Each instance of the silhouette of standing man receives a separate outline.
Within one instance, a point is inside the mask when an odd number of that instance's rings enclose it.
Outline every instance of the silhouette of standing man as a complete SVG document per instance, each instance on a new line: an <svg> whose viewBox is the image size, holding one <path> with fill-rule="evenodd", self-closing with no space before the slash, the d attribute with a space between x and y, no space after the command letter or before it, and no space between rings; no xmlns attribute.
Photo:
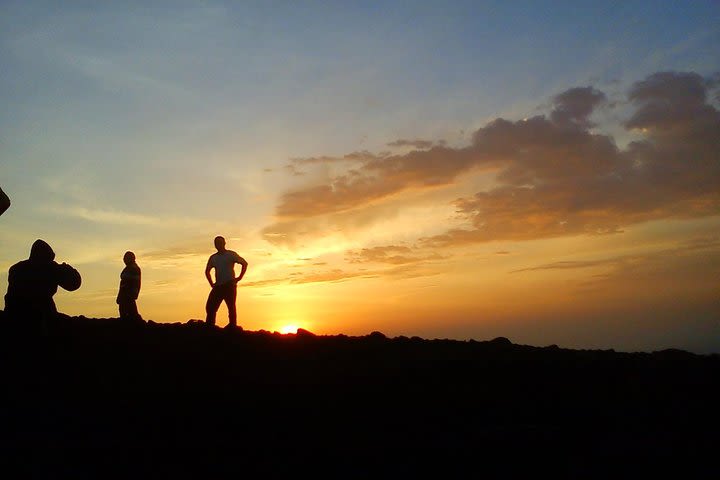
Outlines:
<svg viewBox="0 0 720 480"><path fill-rule="evenodd" d="M128 250L124 255L123 260L126 266L122 271L120 277L120 283L118 295L116 301L119 307L119 314L121 319L131 321L142 321L142 318L138 312L136 301L138 297L141 286L141 271L136 262L135 254Z"/></svg>
<svg viewBox="0 0 720 480"><path fill-rule="evenodd" d="M1 215L9 208L11 203L9 197L5 194L1 188L0 189L0 215Z"/></svg>
<svg viewBox="0 0 720 480"><path fill-rule="evenodd" d="M206 325L215 325L216 314L221 302L225 302L228 309L229 321L228 328L237 327L236 310L236 285L245 275L248 265L246 261L235 252L225 248L225 239L221 236L216 236L214 242L217 252L210 256L205 271L205 275L212 289L208 297L206 305ZM241 265L241 271L239 276L235 278L234 265L237 263ZM210 271L215 268L215 282L213 282Z"/></svg>
<svg viewBox="0 0 720 480"><path fill-rule="evenodd" d="M48 320L57 316L57 310L53 298L59 286L71 292L81 287L81 277L78 271L66 263L59 264L54 261L55 254L49 244L39 238L32 245L29 258L15 264L9 269L7 292L5 296L5 311L12 319L22 319L44 327Z"/></svg>

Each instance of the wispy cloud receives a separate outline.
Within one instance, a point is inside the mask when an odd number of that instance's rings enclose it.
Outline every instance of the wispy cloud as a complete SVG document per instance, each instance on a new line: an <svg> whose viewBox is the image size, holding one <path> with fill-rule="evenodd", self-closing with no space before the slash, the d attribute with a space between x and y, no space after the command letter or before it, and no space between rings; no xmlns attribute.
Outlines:
<svg viewBox="0 0 720 480"><path fill-rule="evenodd" d="M636 254L631 254L578 261L558 261L510 271L512 274L559 270L569 270L602 269L600 273L591 274L579 284L580 287L589 288L612 284L617 288L617 282L640 281L649 282L648 285L660 278L664 279L693 278L715 276L720 272L720 237L705 237L690 240L669 248L664 248Z"/></svg>
<svg viewBox="0 0 720 480"><path fill-rule="evenodd" d="M187 217L161 216L144 214L112 209L91 208L83 206L45 205L37 208L42 212L50 214L100 224L134 226L179 227L193 227L212 230L216 225L216 223L195 218Z"/></svg>
<svg viewBox="0 0 720 480"><path fill-rule="evenodd" d="M415 263L431 260L439 260L447 258L433 252L422 251L416 248L400 245L387 245L348 251L347 258L350 263L382 263L399 265Z"/></svg>
<svg viewBox="0 0 720 480"><path fill-rule="evenodd" d="M387 144L388 147L411 148L421 150L428 149L434 146L443 146L447 143L443 140L434 141L430 140L426 140L416 139L412 140L404 139L399 139L388 143Z"/></svg>
<svg viewBox="0 0 720 480"><path fill-rule="evenodd" d="M339 268L333 268L299 272L294 272L281 277L274 277L248 282L242 282L241 286L253 288L257 286L261 288L284 285L299 285L319 283L337 283L355 279L364 279L387 278L406 279L432 276L440 274L441 270L431 264L423 262L414 262L410 264L402 264L389 268L365 269L350 270Z"/></svg>
<svg viewBox="0 0 720 480"><path fill-rule="evenodd" d="M45 212L57 215L84 220L89 222L105 224L126 225L153 225L161 220L151 216L115 210L96 209L78 206L57 206L53 205L42 208Z"/></svg>

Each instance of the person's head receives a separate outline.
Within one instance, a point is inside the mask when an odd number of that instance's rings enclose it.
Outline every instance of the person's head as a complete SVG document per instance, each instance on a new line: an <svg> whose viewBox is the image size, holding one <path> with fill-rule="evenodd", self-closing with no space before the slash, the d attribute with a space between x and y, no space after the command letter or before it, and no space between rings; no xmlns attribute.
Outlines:
<svg viewBox="0 0 720 480"><path fill-rule="evenodd" d="M220 252L226 251L225 250L225 245L226 243L224 237L220 236L216 236L214 240L214 244L216 249Z"/></svg>
<svg viewBox="0 0 720 480"><path fill-rule="evenodd" d="M55 254L51 247L44 240L38 239L32 245L29 259L33 261L40 262L50 262L54 260Z"/></svg>
<svg viewBox="0 0 720 480"><path fill-rule="evenodd" d="M127 251L124 255L123 260L125 264L129 266L130 265L135 263L136 259L135 254L131 251Z"/></svg>

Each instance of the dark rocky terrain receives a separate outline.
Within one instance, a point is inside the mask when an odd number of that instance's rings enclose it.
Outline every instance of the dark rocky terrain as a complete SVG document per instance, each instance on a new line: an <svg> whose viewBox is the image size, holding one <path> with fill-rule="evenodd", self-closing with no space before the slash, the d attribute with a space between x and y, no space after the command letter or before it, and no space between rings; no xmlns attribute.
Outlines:
<svg viewBox="0 0 720 480"><path fill-rule="evenodd" d="M3 472L15 472L12 477L119 477L190 478L298 476L302 473L338 478L407 477L425 474L441 478L466 477L636 478L665 473L683 478L713 478L720 470L717 454L720 443L720 357L671 350L643 354L516 345L503 338L486 341L425 340L418 338L387 338L379 332L359 337L228 331L195 323L126 325L115 319L61 318L47 329L28 329L4 319L0 311L0 372L3 388L0 404Z"/></svg>

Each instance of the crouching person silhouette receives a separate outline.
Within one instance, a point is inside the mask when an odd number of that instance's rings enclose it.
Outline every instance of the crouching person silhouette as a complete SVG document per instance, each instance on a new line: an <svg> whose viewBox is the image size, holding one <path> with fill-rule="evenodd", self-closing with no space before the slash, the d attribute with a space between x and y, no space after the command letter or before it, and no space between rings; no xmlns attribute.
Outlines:
<svg viewBox="0 0 720 480"><path fill-rule="evenodd" d="M125 321L138 322L144 321L138 312L136 301L139 295L141 284L141 271L136 262L135 254L128 250L124 255L123 260L126 266L122 271L120 275L120 283L118 295L116 301L118 305L120 318Z"/></svg>
<svg viewBox="0 0 720 480"><path fill-rule="evenodd" d="M229 319L228 329L237 327L236 310L236 285L244 276L247 270L248 263L235 252L225 248L225 239L221 236L217 236L214 241L217 252L210 256L205 271L205 275L211 287L211 291L208 297L206 305L206 325L215 326L216 314L219 307L223 301L227 304ZM235 277L234 266L237 263L241 265L241 271L238 277ZM215 280L214 283L210 271L215 268Z"/></svg>
<svg viewBox="0 0 720 480"><path fill-rule="evenodd" d="M57 310L53 297L59 287L69 291L77 290L81 285L81 277L78 271L66 263L59 264L54 261L56 255L48 243L39 239L32 244L29 259L18 262L9 269L7 292L5 296L5 313L12 321L20 321L27 326L45 330L51 321L57 317Z"/></svg>

